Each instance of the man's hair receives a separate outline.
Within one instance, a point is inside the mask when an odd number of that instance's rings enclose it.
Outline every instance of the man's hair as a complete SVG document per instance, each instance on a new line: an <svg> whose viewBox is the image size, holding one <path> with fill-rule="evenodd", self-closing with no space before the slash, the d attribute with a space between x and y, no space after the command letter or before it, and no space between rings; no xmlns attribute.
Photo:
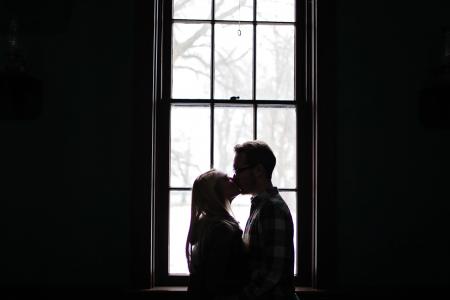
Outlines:
<svg viewBox="0 0 450 300"><path fill-rule="evenodd" d="M254 166L260 164L264 167L268 179L271 179L273 170L275 166L276 162L276 158L268 144L260 140L255 140L251 141L248 141L241 144L237 144L234 148L235 154L240 154L242 153L246 155L246 158L249 165Z"/></svg>

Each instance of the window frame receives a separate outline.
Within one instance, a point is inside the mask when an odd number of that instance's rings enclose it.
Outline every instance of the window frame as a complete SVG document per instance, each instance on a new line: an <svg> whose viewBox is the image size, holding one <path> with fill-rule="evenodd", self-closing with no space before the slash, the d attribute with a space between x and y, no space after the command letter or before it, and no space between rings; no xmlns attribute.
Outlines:
<svg viewBox="0 0 450 300"><path fill-rule="evenodd" d="M169 176L170 146L170 113L171 103L177 102L181 103L190 101L171 101L171 71L164 71L172 69L171 52L167 50L172 48L172 30L173 26L172 15L172 1L164 1L163 8L162 49L167 49L162 55L162 74L161 97L158 102L157 129L157 144L156 171L155 175L157 179L155 197L161 201L155 201L156 221L156 245L163 245L155 249L157 259L155 264L156 272L155 285L187 285L187 277L178 275L168 275L169 253L168 249L169 241L169 201L170 181ZM301 1L297 2L295 20L296 34L295 54L296 68L294 100L297 108L297 161L303 160L307 162L299 165L309 165L311 160L309 152L307 158L302 153L306 154L304 143L308 144L312 142L310 129L304 130L308 124L301 124L307 115L303 110L306 106L307 98L305 91L306 83L301 84L302 78L307 78L307 74L301 75L301 70L305 69L306 57L298 55L301 42L306 36L302 35L298 20L304 20L305 16L299 16ZM305 212L297 214L297 219L301 221L297 228L298 236L303 238L298 239L298 245L305 245L297 249L298 274L295 279L297 285L310 286L311 271L310 260L306 259L310 256L312 241L308 234L299 232L300 228L311 228L311 216L306 212L311 211L311 204L304 202L311 202L307 201L297 201L297 211ZM300 188L308 185L299 178L305 178L303 170L297 169L297 199L311 199L311 194L308 188ZM283 101L258 101L254 99L248 103L253 105L254 111L257 104L284 103ZM256 92L253 88L253 99ZM218 104L223 101L213 101ZM252 20L251 24L258 23ZM207 100L206 103L214 103ZM309 169L308 174L313 173ZM222 20L216 23L223 23ZM252 80L255 80L255 73Z"/></svg>
<svg viewBox="0 0 450 300"><path fill-rule="evenodd" d="M137 0L136 7L137 20L136 25L137 36L136 40L135 71L136 76L135 85L132 163L133 167L132 185L133 189L131 212L131 241L132 245L131 276L132 286L138 288L151 288L159 286L186 286L188 276L168 276L168 235L169 203L160 199L169 199L169 188L168 164L170 156L169 147L169 124L170 102L162 99L170 99L171 72L165 72L171 65L171 54L166 45L171 45L171 1L156 0L151 4L143 0ZM295 286L319 288L318 269L324 270L321 274L325 285L333 279L333 256L317 249L318 232L325 232L321 236L327 246L334 247L332 230L328 227L334 224L332 216L328 213L329 220L317 224L318 210L333 203L334 179L330 175L319 177L319 171L326 168L332 172L335 167L334 157L321 160L329 166L318 165L318 111L330 118L323 121L326 130L321 131L326 138L333 131L333 105L328 113L318 107L317 82L317 22L318 0L299 0L296 5L296 76L297 126L297 159L298 165L297 176L299 193L297 205L298 219L297 225L298 243L297 253L298 275L295 279ZM320 155L334 154L335 146L333 140L324 138L322 144L328 146L327 150L321 150ZM321 188L330 188L324 201L318 202L318 183L322 183ZM325 263L332 263L327 267L318 263L318 254ZM325 86L331 81L331 74L323 81ZM144 27L151 28L152 32L148 34ZM152 17L148 18L149 11L153 11ZM166 170L166 175L160 174L161 170ZM333 89L325 93L330 95ZM148 52L153 54L150 58Z"/></svg>

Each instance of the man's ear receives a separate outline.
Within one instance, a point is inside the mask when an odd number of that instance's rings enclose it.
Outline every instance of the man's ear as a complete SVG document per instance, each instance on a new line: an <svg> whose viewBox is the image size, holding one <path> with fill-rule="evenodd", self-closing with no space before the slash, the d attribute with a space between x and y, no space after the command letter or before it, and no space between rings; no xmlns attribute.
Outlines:
<svg viewBox="0 0 450 300"><path fill-rule="evenodd" d="M266 173L265 168L261 165L263 164L257 164L254 168L254 174L259 177L261 177L259 176L265 177Z"/></svg>

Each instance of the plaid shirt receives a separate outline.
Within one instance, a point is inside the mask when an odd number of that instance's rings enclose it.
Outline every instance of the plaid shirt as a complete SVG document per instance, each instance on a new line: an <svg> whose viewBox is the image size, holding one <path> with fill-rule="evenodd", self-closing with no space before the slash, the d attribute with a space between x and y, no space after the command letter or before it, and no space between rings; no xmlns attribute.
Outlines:
<svg viewBox="0 0 450 300"><path fill-rule="evenodd" d="M291 299L295 297L293 280L294 260L293 231L293 221L288 207L278 192L277 187L273 188L252 198L252 203L250 213L243 236L243 240L249 250L251 277L249 284L244 288L244 292L240 295L240 299Z"/></svg>

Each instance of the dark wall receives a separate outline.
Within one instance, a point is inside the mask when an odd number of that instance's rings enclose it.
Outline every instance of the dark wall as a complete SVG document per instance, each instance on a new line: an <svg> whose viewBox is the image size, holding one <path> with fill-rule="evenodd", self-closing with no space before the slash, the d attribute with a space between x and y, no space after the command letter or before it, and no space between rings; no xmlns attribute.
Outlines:
<svg viewBox="0 0 450 300"><path fill-rule="evenodd" d="M131 65L133 40L132 1L52 1L0 1L1 25L6 25L13 10L19 21L19 44L24 50L30 74L42 81L44 94L41 114L33 120L0 120L0 286L127 286L129 282L129 255L130 131ZM6 28L0 31L0 67L5 62Z"/></svg>
<svg viewBox="0 0 450 300"><path fill-rule="evenodd" d="M34 120L0 120L0 233L1 239L0 262L0 285L5 286L128 286L130 282L130 232L129 206L131 194L130 171L132 125L134 20L133 1L71 1L67 7L40 9L37 16L24 6L22 13L36 17L36 27L28 25L22 41L30 66L30 73L43 81L44 97L41 116ZM450 283L449 239L447 235L450 194L447 190L450 146L450 131L426 128L419 120L418 94L428 83L432 67L439 62L441 26L449 26L450 2L435 0L417 4L413 1L367 1L347 0L337 2L337 62L337 209L335 213L338 226L337 275L336 284L341 287L363 286L446 285ZM0 50L5 48L5 30L0 30ZM60 10L69 16L60 19ZM0 65L5 60L0 52ZM6 14L2 9L2 25Z"/></svg>
<svg viewBox="0 0 450 300"><path fill-rule="evenodd" d="M439 65L443 49L441 27L450 25L450 1L349 1L337 1L337 44L338 170L337 174L338 202L337 218L338 222L338 285L343 287L356 286L446 286L450 284L449 233L450 193L448 189L450 160L450 129L429 128L421 122L419 107L421 90L430 85L434 67Z"/></svg>

